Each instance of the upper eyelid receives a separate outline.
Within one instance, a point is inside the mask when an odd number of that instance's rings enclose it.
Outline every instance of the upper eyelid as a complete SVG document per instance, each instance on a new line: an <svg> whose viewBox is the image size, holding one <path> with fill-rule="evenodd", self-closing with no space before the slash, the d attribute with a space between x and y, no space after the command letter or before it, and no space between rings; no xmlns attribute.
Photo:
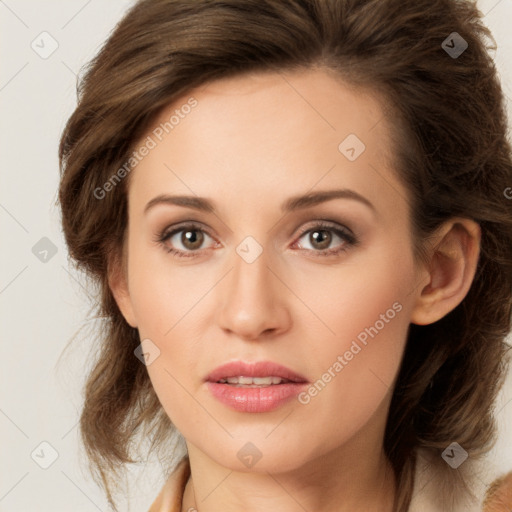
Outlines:
<svg viewBox="0 0 512 512"><path fill-rule="evenodd" d="M160 231L163 236L173 233L175 233L188 228L194 228L203 231L213 238L215 238L212 234L210 229L206 227L200 222L190 220L192 221L185 221L181 222L176 225L169 226ZM335 221L319 219L311 221L311 225L301 230L300 235L301 236L309 231L309 230L321 227L348 232L348 234L353 234L351 229Z"/></svg>
<svg viewBox="0 0 512 512"><path fill-rule="evenodd" d="M210 229L206 228L202 223L195 221L184 221L177 224L169 226L163 229L160 233L164 236L172 234L191 228L199 231L203 231L210 236L214 238L211 233Z"/></svg>
<svg viewBox="0 0 512 512"><path fill-rule="evenodd" d="M317 220L315 221L310 221L313 223L309 227L305 227L300 233L300 237L301 236L311 230L316 228L325 229L330 229L339 231L343 232L347 232L347 234L353 234L351 229L339 223L333 221L321 220Z"/></svg>

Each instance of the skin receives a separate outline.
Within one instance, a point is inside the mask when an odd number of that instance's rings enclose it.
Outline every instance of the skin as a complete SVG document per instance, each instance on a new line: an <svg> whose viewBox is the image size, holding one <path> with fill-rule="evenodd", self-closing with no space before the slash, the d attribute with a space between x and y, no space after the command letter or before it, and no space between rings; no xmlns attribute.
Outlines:
<svg viewBox="0 0 512 512"><path fill-rule="evenodd" d="M200 512L227 511L391 511L396 482L383 450L383 437L391 398L410 323L425 325L443 317L464 299L474 276L479 253L480 227L469 219L451 219L429 241L429 261L424 265L413 259L408 193L393 171L389 136L392 125L377 95L352 89L323 69L310 69L285 73L260 73L219 80L187 93L163 111L155 126L166 120L193 95L199 103L132 171L128 192L129 218L124 256L125 272L113 271L109 283L126 321L139 330L141 340L150 338L161 353L146 369L166 413L186 439L192 472L185 489L182 512L193 507ZM367 326L373 326L397 302L403 307L325 387L305 405L294 399L271 413L242 413L230 409L211 396L202 379L213 369L229 360L270 360L285 365L315 383ZM341 188L353 189L373 204L375 210L352 198L334 199L283 215L279 205L292 196ZM215 214L170 204L158 204L144 214L146 204L160 194L201 196L214 201ZM313 238L315 222L323 219L336 228L348 228L359 240L353 247L333 231L325 233L328 248L347 248L336 255L317 255L325 247ZM190 219L200 224L207 234L195 246L179 233L163 244L155 241L161 231ZM356 134L367 148L355 161L349 161L337 147L350 134ZM254 262L248 264L235 250L247 236L252 236L264 250ZM248 469L236 455L250 441L262 454L260 461ZM194 257L176 257L166 251L166 246L197 253Z"/></svg>

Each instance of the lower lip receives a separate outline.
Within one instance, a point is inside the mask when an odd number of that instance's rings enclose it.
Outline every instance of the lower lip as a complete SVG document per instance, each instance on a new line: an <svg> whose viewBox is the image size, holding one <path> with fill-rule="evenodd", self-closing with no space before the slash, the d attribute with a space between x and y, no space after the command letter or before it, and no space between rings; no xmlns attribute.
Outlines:
<svg viewBox="0 0 512 512"><path fill-rule="evenodd" d="M207 382L208 387L213 396L226 405L237 411L254 413L271 411L276 409L300 393L307 385L307 383L288 383L256 388L242 387L237 387L233 385L213 382Z"/></svg>

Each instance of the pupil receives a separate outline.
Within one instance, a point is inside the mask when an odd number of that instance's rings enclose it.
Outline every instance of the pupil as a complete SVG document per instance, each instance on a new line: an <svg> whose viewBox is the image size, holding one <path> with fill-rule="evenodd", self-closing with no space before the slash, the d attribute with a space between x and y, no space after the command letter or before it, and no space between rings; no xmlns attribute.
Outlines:
<svg viewBox="0 0 512 512"><path fill-rule="evenodd" d="M317 247L319 244L319 248L322 249L328 248L330 244L331 239L330 232L325 230L318 230L311 233L313 239L316 244L317 242ZM318 234L323 234L328 236L324 236Z"/></svg>
<svg viewBox="0 0 512 512"><path fill-rule="evenodd" d="M183 239L182 241L186 247L193 249L198 248L196 247L201 246L202 242L202 234L199 235L201 236L197 236L198 231L187 231L183 233Z"/></svg>

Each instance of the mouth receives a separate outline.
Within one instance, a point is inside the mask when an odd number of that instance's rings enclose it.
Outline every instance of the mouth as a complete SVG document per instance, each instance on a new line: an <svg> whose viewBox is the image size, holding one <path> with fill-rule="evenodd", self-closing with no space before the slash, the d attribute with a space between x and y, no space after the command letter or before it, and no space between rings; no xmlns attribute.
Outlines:
<svg viewBox="0 0 512 512"><path fill-rule="evenodd" d="M272 411L289 401L301 391L308 383L306 378L294 371L281 365L267 361L252 363L246 363L242 361L236 361L220 366L206 377L205 382L212 396L231 409L241 412L259 413Z"/></svg>
<svg viewBox="0 0 512 512"><path fill-rule="evenodd" d="M205 381L209 382L225 384L241 387L263 387L272 386L290 383L308 383L307 379L303 376L292 370L280 364L269 361L262 361L254 363L247 363L243 361L232 361L217 368L206 377Z"/></svg>
<svg viewBox="0 0 512 512"><path fill-rule="evenodd" d="M231 386L240 387L256 388L261 387L266 387L273 386L285 383L290 383L290 380L275 376L265 377L255 377L240 376L236 377L231 377L220 379L217 383L223 384L227 384Z"/></svg>

